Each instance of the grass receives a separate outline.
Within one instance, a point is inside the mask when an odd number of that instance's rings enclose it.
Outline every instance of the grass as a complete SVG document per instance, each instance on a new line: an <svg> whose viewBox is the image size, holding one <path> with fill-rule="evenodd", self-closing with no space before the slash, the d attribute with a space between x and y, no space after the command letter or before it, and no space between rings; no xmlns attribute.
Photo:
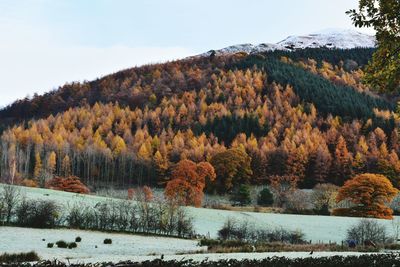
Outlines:
<svg viewBox="0 0 400 267"><path fill-rule="evenodd" d="M340 245L335 243L329 244L291 244L279 242L259 243L252 244L244 241L236 240L231 240L223 241L211 239L204 239L199 242L199 245L204 246L208 246L206 253L237 253L242 252L246 253L255 252L309 252L314 251L325 252L329 251L342 252L348 251L355 252L379 252L382 248L395 250L400 247L400 245L392 245L378 246L377 248L364 246L359 246L353 249L345 245Z"/></svg>
<svg viewBox="0 0 400 267"><path fill-rule="evenodd" d="M253 206L234 206L230 204L213 204L211 205L207 205L203 207L205 208L230 211L245 212L250 212L269 213L282 213L285 211L281 208L273 207Z"/></svg>
<svg viewBox="0 0 400 267"><path fill-rule="evenodd" d="M19 262L17 263L24 262L39 261L40 259L36 252L32 251L31 252L23 253L11 253L13 254L4 253L0 255L0 263L12 263Z"/></svg>

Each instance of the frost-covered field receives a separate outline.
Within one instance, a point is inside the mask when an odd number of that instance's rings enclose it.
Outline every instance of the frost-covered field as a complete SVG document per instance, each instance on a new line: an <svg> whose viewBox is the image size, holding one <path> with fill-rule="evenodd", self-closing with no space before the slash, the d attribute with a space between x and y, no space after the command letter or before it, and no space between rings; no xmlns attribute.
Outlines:
<svg viewBox="0 0 400 267"><path fill-rule="evenodd" d="M65 229L39 229L12 227L0 227L0 236L4 242L0 242L0 252L16 253L21 252L36 251L42 259L55 259L64 260L68 259L72 262L87 262L116 261L132 259L153 255L154 259L162 254L171 255L186 253L197 252L206 248L197 246L197 241L163 237L146 236L89 231ZM63 240L67 242L73 242L77 236L81 236L82 242L78 243L78 247L73 249L57 248L55 244L53 248L47 248L47 243L55 243L59 240ZM104 238L112 238L112 245L107 245L103 244Z"/></svg>
<svg viewBox="0 0 400 267"><path fill-rule="evenodd" d="M263 259L267 257L279 256L291 258L297 258L310 257L309 252L250 253L222 253L218 254L196 253L206 248L197 246L197 242L193 240L187 240L172 238L144 236L124 234L106 233L90 231L63 229L39 229L12 227L0 227L0 235L5 242L0 242L0 251L10 253L36 251L42 259L56 259L73 263L117 262L126 260L137 261L153 260L164 255L164 260L171 260L192 259L196 261L228 259ZM47 248L47 243L60 240L73 241L78 236L82 237L82 242L78 243L78 247L73 249L54 248ZM323 257L335 255L357 255L362 254L355 252L314 252L313 257ZM102 243L105 238L112 238L112 245L106 245Z"/></svg>
<svg viewBox="0 0 400 267"><path fill-rule="evenodd" d="M315 242L340 242L345 239L347 229L352 225L358 222L359 218L340 217L330 216L318 216L298 215L248 212L242 212L189 207L188 206L187 211L193 218L196 233L207 236L213 237L217 237L217 232L228 218L234 218L238 220L245 220L258 226L265 227L281 227L294 230L299 229L306 235L306 239ZM94 203L109 199L103 197L87 195L82 195L64 192L45 189L21 187L21 192L29 198L52 199L65 206L71 205L76 202ZM388 232L392 233L394 229L391 220L379 220L382 224L386 226ZM400 224L400 218L396 217L395 222Z"/></svg>

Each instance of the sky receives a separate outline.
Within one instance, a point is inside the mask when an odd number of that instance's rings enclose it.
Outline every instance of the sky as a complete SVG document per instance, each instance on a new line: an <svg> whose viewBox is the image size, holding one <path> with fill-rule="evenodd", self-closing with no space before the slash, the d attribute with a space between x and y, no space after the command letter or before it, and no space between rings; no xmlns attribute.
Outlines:
<svg viewBox="0 0 400 267"><path fill-rule="evenodd" d="M122 69L149 63L156 63L197 54L213 49L217 49L240 43L275 43L291 35L307 34L329 28L355 29L345 11L357 7L358 0L239 0L76 0L0 0L0 108L18 99L53 90L67 82L91 80ZM358 31L371 33L367 29Z"/></svg>

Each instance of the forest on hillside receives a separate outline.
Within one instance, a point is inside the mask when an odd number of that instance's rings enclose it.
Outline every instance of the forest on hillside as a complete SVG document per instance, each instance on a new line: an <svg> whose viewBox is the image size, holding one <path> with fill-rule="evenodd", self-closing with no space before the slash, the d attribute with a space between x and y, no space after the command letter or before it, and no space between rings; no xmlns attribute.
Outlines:
<svg viewBox="0 0 400 267"><path fill-rule="evenodd" d="M216 170L216 181L207 181L207 188L215 188L219 193L229 192L240 183L267 184L277 177L292 177L300 188L311 188L318 183L330 183L341 185L353 175L368 172L386 175L396 187L400 189L400 151L399 114L396 110L395 96L389 97L373 93L362 83L364 67L374 50L361 48L349 50L308 49L296 52L273 52L251 55L241 53L227 56L191 58L172 62L129 69L89 82L67 84L50 93L20 100L0 111L0 118L3 129L1 140L1 176L4 181L20 182L24 180L32 180L40 184L55 176L76 176L92 188L115 186L126 188L133 185L163 186L170 178L173 168L182 160L187 159L196 163L210 162ZM235 156L249 159L249 168L244 176L240 171L231 176L228 184L224 179L230 165L216 164L217 160L230 163ZM242 153L225 153L237 150Z"/></svg>

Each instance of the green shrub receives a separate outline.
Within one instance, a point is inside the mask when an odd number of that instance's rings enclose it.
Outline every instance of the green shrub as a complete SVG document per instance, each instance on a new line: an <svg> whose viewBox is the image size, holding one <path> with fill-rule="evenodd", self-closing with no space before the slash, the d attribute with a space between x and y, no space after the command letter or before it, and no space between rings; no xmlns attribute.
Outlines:
<svg viewBox="0 0 400 267"><path fill-rule="evenodd" d="M31 252L25 253L15 253L11 254L5 253L0 255L0 263L5 263L20 262L24 262L39 261L40 259L36 252L32 251Z"/></svg>
<svg viewBox="0 0 400 267"><path fill-rule="evenodd" d="M75 238L75 242L81 242L82 238L79 236Z"/></svg>
<svg viewBox="0 0 400 267"><path fill-rule="evenodd" d="M330 205L325 204L323 205L318 209L314 209L314 213L318 215L323 215L328 216L330 215L329 206Z"/></svg>
<svg viewBox="0 0 400 267"><path fill-rule="evenodd" d="M232 196L231 200L238 203L238 204L243 206L251 203L250 191L250 187L247 185L240 185L238 189L236 190Z"/></svg>
<svg viewBox="0 0 400 267"><path fill-rule="evenodd" d="M269 189L266 186L265 188L261 190L258 196L257 201L258 205L265 206L271 206L273 203L273 196Z"/></svg>
<svg viewBox="0 0 400 267"><path fill-rule="evenodd" d="M57 247L60 248L66 248L68 247L68 243L63 240L60 240L56 242Z"/></svg>
<svg viewBox="0 0 400 267"><path fill-rule="evenodd" d="M107 238L105 239L104 239L103 243L106 244L112 244L112 239Z"/></svg>
<svg viewBox="0 0 400 267"><path fill-rule="evenodd" d="M54 244L55 243L47 243L47 247L49 248L53 248Z"/></svg>

